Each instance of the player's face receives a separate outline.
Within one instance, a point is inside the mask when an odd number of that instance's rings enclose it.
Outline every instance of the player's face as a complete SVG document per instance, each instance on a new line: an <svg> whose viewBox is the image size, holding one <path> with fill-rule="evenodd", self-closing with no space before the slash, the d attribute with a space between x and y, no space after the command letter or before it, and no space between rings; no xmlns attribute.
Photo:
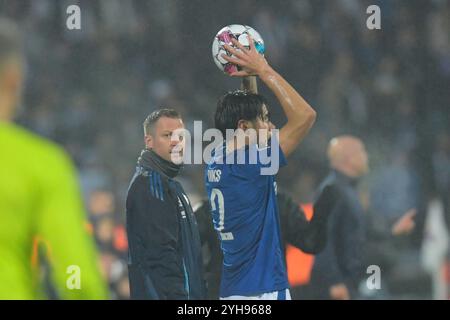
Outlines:
<svg viewBox="0 0 450 320"><path fill-rule="evenodd" d="M257 118L256 122L255 123L255 129L257 130L261 129L266 130L267 136L263 139L266 141L259 141L260 139L260 135L258 134L258 143L266 144L264 143L269 139L271 132L271 130L275 128L275 127L270 120L269 113L267 108L266 105L263 105L263 109L262 116Z"/></svg>
<svg viewBox="0 0 450 320"><path fill-rule="evenodd" d="M151 149L157 154L164 159L171 162L180 163L183 156L184 144L185 144L184 137L181 133L180 130L184 129L184 125L181 119L176 119L165 117L161 117L155 124L152 134L145 137L146 146Z"/></svg>

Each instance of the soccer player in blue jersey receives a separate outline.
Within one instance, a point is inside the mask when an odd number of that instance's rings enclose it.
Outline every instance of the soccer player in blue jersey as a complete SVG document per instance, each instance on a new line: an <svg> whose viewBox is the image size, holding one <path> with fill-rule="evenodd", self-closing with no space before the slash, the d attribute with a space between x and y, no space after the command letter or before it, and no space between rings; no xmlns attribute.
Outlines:
<svg viewBox="0 0 450 320"><path fill-rule="evenodd" d="M290 299L289 286L281 247L278 211L277 207L275 174L278 168L269 174L263 170L275 165L266 161L268 157L281 166L285 164L285 157L292 153L311 128L316 118L316 113L291 85L286 80L270 67L265 58L256 51L253 41L249 36L250 49L245 48L238 42L233 40L233 44L241 50L236 50L230 46L225 47L233 56L222 56L228 61L240 66L240 70L230 75L236 77L257 76L275 95L282 107L288 121L281 129L278 134L270 120L266 102L261 95L244 91L237 91L226 94L219 100L215 116L215 126L225 136L228 129L237 130L238 134L227 138L222 147L216 149L206 169L206 187L212 208L214 227L218 232L224 257L222 271L220 295L222 299L272 299L285 300ZM266 132L266 137L250 134L252 130Z"/></svg>

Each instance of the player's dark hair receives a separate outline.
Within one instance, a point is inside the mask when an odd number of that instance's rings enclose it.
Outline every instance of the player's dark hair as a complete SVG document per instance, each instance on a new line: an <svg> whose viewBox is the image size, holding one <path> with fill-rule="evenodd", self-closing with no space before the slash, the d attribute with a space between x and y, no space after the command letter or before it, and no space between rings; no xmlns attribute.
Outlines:
<svg viewBox="0 0 450 320"><path fill-rule="evenodd" d="M23 53L23 47L21 34L16 24L12 20L5 18L0 17L0 68L9 58L16 56L21 57Z"/></svg>
<svg viewBox="0 0 450 320"><path fill-rule="evenodd" d="M147 135L151 132L155 124L160 118L165 117L175 119L179 119L182 117L181 116L176 110L172 109L163 108L163 109L156 110L151 113L145 120L143 125L144 129L144 134Z"/></svg>
<svg viewBox="0 0 450 320"><path fill-rule="evenodd" d="M263 105L267 105L266 100L262 95L240 90L235 90L237 91L230 92L221 97L218 102L215 117L215 128L221 131L225 138L226 135L226 129L237 129L239 120L255 121L258 117L263 118Z"/></svg>

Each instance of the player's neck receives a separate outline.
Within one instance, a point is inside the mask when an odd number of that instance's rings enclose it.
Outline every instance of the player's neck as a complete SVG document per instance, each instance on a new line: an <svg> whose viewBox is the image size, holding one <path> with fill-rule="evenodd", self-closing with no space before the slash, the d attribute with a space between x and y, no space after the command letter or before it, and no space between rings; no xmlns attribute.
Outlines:
<svg viewBox="0 0 450 320"><path fill-rule="evenodd" d="M248 146L248 139L246 138L245 140L241 139L237 139L235 136L234 138L227 141L226 142L225 147L226 145L226 152L229 153L230 153L245 147L247 144Z"/></svg>

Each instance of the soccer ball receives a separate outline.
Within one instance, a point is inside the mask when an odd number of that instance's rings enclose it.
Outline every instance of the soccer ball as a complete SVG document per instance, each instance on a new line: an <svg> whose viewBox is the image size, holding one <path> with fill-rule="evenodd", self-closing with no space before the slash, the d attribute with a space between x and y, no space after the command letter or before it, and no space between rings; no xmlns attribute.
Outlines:
<svg viewBox="0 0 450 320"><path fill-rule="evenodd" d="M212 54L215 63L220 70L228 74L238 71L241 68L234 64L230 63L223 58L222 53L232 57L233 55L222 46L225 44L232 46L238 50L231 42L231 38L234 38L240 42L244 47L249 48L249 45L247 35L249 34L252 38L254 42L256 50L261 54L264 55L265 50L264 41L258 32L250 26L234 24L222 28L215 36L212 46Z"/></svg>

